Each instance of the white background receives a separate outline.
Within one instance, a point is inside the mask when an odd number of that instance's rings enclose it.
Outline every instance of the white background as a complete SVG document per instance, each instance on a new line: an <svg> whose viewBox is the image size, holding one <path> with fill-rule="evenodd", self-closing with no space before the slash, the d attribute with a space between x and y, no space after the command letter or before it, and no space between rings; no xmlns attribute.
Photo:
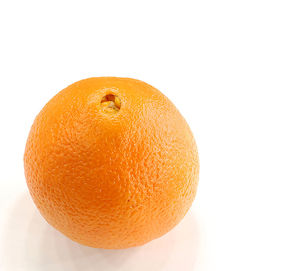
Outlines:
<svg viewBox="0 0 300 271"><path fill-rule="evenodd" d="M300 38L300 4L298 0L265 0L141 1L53 1L15 1L1 0L0 5L0 178L0 271L20 270L31 271L57 270L129 270L171 270L228 270L232 271L263 270L300 270ZM201 159L200 181L197 197L188 215L177 227L165 236L142 247L115 251L88 248L72 242L48 225L38 213L29 196L23 172L23 153L28 132L35 116L46 102L61 89L78 80L92 76L114 76L131 77L146 81L159 89L173 101L189 123L197 142Z"/></svg>

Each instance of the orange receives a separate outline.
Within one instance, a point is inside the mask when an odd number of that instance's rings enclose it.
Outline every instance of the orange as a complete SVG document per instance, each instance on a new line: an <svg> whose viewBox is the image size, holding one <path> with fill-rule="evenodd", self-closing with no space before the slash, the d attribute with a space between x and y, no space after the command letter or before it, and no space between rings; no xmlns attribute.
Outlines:
<svg viewBox="0 0 300 271"><path fill-rule="evenodd" d="M169 231L184 217L191 205L196 194L199 170L198 154L194 138L188 125L177 109L163 94L153 87L141 81L127 78L107 77L98 77L79 81L65 88L49 101L35 119L28 137L24 158L25 173L28 187L35 204L48 223L71 239L87 246L110 249L118 249L141 245L161 236Z"/></svg>

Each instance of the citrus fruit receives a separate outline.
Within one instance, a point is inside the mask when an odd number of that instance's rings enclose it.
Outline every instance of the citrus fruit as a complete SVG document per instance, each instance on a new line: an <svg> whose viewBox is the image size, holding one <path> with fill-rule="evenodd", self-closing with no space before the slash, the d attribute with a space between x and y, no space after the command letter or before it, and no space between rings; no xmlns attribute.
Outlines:
<svg viewBox="0 0 300 271"><path fill-rule="evenodd" d="M71 239L87 246L110 249L118 249L141 245L161 236L169 231L182 219L189 209L196 194L199 170L198 154L194 138L188 125L174 105L157 89L139 80L113 77L98 77L79 81L62 90L48 102L35 119L28 137L24 157L25 174L29 190L35 204L47 222Z"/></svg>

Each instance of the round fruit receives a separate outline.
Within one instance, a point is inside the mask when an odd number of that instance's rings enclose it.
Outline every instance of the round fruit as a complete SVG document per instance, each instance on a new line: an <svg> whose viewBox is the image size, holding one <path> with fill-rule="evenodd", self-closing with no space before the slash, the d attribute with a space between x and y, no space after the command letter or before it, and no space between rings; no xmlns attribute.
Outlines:
<svg viewBox="0 0 300 271"><path fill-rule="evenodd" d="M161 236L174 227L184 216L190 207L195 196L198 181L199 165L196 144L187 123L175 107L161 92L144 82L128 78L102 77L82 80L67 87L50 100L35 119L27 141L24 158L25 173L30 193L38 209L47 222L71 239L85 245L99 248L118 249L141 245Z"/></svg>

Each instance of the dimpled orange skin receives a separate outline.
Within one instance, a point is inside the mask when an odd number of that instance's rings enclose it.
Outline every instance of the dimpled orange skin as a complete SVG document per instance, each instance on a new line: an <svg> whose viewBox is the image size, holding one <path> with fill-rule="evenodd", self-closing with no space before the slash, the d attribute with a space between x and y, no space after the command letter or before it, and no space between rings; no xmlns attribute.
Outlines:
<svg viewBox="0 0 300 271"><path fill-rule="evenodd" d="M50 100L38 115L35 120L28 137L24 157L25 175L30 193L38 209L47 222L71 239L79 243L96 248L119 249L142 245L170 231L184 216L193 202L197 188L199 169L198 153L193 136L186 122L174 105L157 89L139 80L113 77L98 77L79 81L65 88ZM106 112L101 106L101 100L107 93L118 96L121 103L120 110L114 113Z"/></svg>

